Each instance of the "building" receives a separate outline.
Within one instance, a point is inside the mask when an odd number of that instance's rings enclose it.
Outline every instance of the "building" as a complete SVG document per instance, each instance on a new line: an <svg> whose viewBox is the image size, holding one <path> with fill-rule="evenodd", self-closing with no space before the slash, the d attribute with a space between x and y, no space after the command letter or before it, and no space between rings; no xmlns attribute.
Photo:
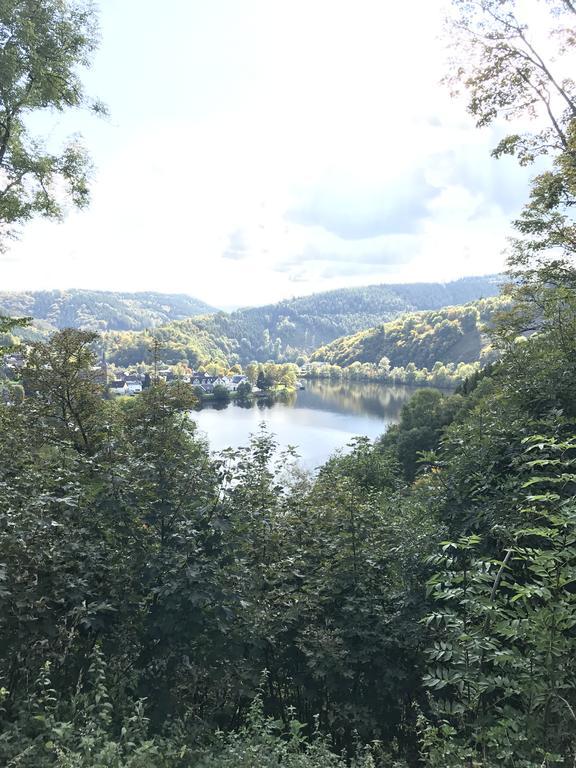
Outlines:
<svg viewBox="0 0 576 768"><path fill-rule="evenodd" d="M111 382L108 386L108 390L110 394L115 395L123 395L127 394L127 388L125 380L116 380Z"/></svg>
<svg viewBox="0 0 576 768"><path fill-rule="evenodd" d="M138 376L130 376L126 378L124 384L126 389L126 393L131 395L141 393L143 388L142 379Z"/></svg>

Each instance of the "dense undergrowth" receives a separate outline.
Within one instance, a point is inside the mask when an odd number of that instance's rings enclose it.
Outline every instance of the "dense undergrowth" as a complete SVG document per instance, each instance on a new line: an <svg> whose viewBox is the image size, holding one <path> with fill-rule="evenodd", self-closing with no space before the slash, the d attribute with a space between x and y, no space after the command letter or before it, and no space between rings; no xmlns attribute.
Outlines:
<svg viewBox="0 0 576 768"><path fill-rule="evenodd" d="M512 341L506 323L501 330L502 359L453 395L422 389L404 406L400 423L374 444L358 438L348 453L334 456L313 478L300 471L290 455L279 456L272 436L261 431L246 448L211 457L188 414L195 398L188 385L159 383L123 404L104 400L92 370L91 334L68 329L31 348L23 378L27 398L0 408L3 457L0 466L0 606L1 760L7 766L285 766L396 765L460 766L475 760L484 766L560 765L573 759L575 728L573 629L576 625L575 435L576 317L570 291L543 285L552 312L541 315L541 329L528 340Z"/></svg>

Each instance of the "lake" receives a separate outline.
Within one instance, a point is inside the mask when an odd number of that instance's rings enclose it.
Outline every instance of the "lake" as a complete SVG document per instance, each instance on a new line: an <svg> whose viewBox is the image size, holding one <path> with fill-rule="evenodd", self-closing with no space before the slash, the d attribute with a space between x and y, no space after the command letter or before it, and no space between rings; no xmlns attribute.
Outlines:
<svg viewBox="0 0 576 768"><path fill-rule="evenodd" d="M336 449L344 449L354 436L363 435L373 439L384 433L390 425L398 422L402 406L416 390L410 387L381 385L367 382L338 382L322 380L305 381L305 390L287 394L284 400L257 399L248 406L233 402L222 408L207 406L191 414L200 431L206 435L212 450L218 451L224 448L245 445L249 442L250 434L256 433L262 423L275 435L281 447L296 446L301 466L311 470L323 464Z"/></svg>

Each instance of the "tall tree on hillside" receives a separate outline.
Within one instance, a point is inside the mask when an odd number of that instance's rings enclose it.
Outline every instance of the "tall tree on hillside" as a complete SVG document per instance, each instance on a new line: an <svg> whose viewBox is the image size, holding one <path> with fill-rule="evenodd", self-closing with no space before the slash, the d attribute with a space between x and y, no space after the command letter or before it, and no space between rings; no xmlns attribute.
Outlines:
<svg viewBox="0 0 576 768"><path fill-rule="evenodd" d="M534 179L528 203L514 224L516 232L508 262L516 304L513 315L508 312L501 337L508 341L522 331L554 326L565 344L572 334L562 327L567 318L576 311L576 223L574 217L576 198L576 84L570 76L576 51L576 5L570 0L552 0L546 4L532 1L521 4L515 0L453 0L457 11L450 29L458 50L450 79L454 86L464 86L468 94L468 109L481 127L503 117L509 120L534 119L535 130L507 134L492 151L494 156L515 155L524 166L542 155L552 156L551 168Z"/></svg>
<svg viewBox="0 0 576 768"><path fill-rule="evenodd" d="M96 365L96 357L90 345L99 337L95 333L73 329L65 329L53 335L48 343L35 343L30 350L24 374L25 387L39 407L41 416L56 426L56 433L64 439L71 441L79 451L91 454L95 449L97 440L99 404L102 393L102 386L99 381L100 372Z"/></svg>
<svg viewBox="0 0 576 768"><path fill-rule="evenodd" d="M100 113L104 111L103 106L86 98L77 70L79 65L86 65L96 45L95 15L91 3L62 0L0 0L0 246L5 245L6 237L14 234L14 227L36 215L58 218L63 214L64 199L79 207L87 205L89 163L87 155L77 138L72 139L57 153L50 151L40 139L31 135L25 122L29 114L47 110L63 111L69 108L86 107Z"/></svg>
<svg viewBox="0 0 576 768"><path fill-rule="evenodd" d="M0 360L10 350L11 344L2 343L2 337L10 337L13 330L20 327L25 327L29 322L30 318L12 318L0 316Z"/></svg>

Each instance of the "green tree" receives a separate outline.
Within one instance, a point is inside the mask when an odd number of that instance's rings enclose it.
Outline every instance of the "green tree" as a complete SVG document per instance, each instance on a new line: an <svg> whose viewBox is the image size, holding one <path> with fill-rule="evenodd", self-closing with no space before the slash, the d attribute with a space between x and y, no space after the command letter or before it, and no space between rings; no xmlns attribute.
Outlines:
<svg viewBox="0 0 576 768"><path fill-rule="evenodd" d="M10 335L11 332L17 328L21 327L25 327L29 325L31 318L12 318L0 316L0 335ZM0 344L0 362L3 356L13 349L13 343L9 343L4 345Z"/></svg>
<svg viewBox="0 0 576 768"><path fill-rule="evenodd" d="M238 385L237 390L237 395L239 399L245 399L249 397L252 391L252 386L249 381L243 381Z"/></svg>
<svg viewBox="0 0 576 768"><path fill-rule="evenodd" d="M506 135L494 150L494 156L515 154L523 165L530 163L540 154L564 152L569 150L568 131L576 115L576 85L563 66L568 63L576 41L573 34L573 25L576 18L576 5L570 0L547 3L548 19L531 26L527 21L531 8L536 10L538 3L520 3L515 0L453 0L455 12L448 28L455 53L452 72L448 79L453 88L463 86L469 94L468 110L475 118L479 127L488 125L503 117L509 120L530 118L540 120L536 131ZM551 56L547 36L555 40L555 54Z"/></svg>
<svg viewBox="0 0 576 768"><path fill-rule="evenodd" d="M450 734L453 745L438 739L438 726L431 731L431 766L461 766L464 759L484 766L505 765L533 766L562 764L573 758L576 742L573 629L576 624L576 599L573 588L576 572L575 439L541 434L524 440L525 450L516 480L522 488L521 510L516 523L498 526L501 550L497 558L482 553L482 538L472 534L444 544L443 551L435 560L442 570L429 581L429 590L437 602L427 621L435 634L435 643L428 650L430 669L425 681L433 693L435 713L442 719L444 735Z"/></svg>
<svg viewBox="0 0 576 768"><path fill-rule="evenodd" d="M78 73L78 65L86 65L96 44L95 14L90 4L65 0L48 0L40 3L35 0L0 0L0 146L0 235L2 239L14 232L14 227L36 215L58 218L63 213L62 190L76 207L84 207L88 201L89 164L86 153L76 138L71 140L58 155L44 148L41 140L30 135L26 126L27 114L45 110L63 111L69 108L87 106L97 112L104 112L102 105L86 99Z"/></svg>
<svg viewBox="0 0 576 768"><path fill-rule="evenodd" d="M214 401L218 403L226 403L230 402L230 393L225 385L216 385L213 390Z"/></svg>
<svg viewBox="0 0 576 768"><path fill-rule="evenodd" d="M576 85L567 66L574 52L576 41L573 30L576 19L576 5L570 0L541 4L516 2L512 0L455 0L456 15L450 29L457 51L452 78L453 84L464 86L469 95L468 109L481 127L501 118L537 121L535 131L507 134L493 151L494 156L509 154L517 156L521 164L529 164L540 155L552 155L552 167L534 178L528 203L514 224L516 235L509 258L509 273L514 280L509 289L515 300L514 311L506 313L500 325L500 341L509 345L519 333L539 331L547 323L563 334L565 347L573 337L573 328L565 326L574 313L576 234L573 211L576 200ZM526 19L530 6L548 11L548 17L531 26ZM554 41L553 53L550 48L550 39Z"/></svg>
<svg viewBox="0 0 576 768"><path fill-rule="evenodd" d="M270 374L266 372L262 369L260 369L256 381L256 385L260 390L265 391L269 390L274 384L274 380Z"/></svg>
<svg viewBox="0 0 576 768"><path fill-rule="evenodd" d="M413 481L417 471L420 453L437 448L444 428L452 422L462 405L462 399L459 395L447 396L432 388L418 390L410 400L403 406L399 424L389 429L380 441L384 447L393 449L408 481Z"/></svg>
<svg viewBox="0 0 576 768"><path fill-rule="evenodd" d="M98 334L74 329L66 329L53 335L47 343L37 342L31 346L23 376L26 389L38 405L41 414L56 426L58 434L69 439L80 450L90 453L95 450L99 435L99 403L102 396L102 385L99 380L99 370L96 366L96 357L91 345L98 339Z"/></svg>
<svg viewBox="0 0 576 768"><path fill-rule="evenodd" d="M246 365L245 373L249 381L252 385L255 385L259 371L259 367L257 362L253 361Z"/></svg>

